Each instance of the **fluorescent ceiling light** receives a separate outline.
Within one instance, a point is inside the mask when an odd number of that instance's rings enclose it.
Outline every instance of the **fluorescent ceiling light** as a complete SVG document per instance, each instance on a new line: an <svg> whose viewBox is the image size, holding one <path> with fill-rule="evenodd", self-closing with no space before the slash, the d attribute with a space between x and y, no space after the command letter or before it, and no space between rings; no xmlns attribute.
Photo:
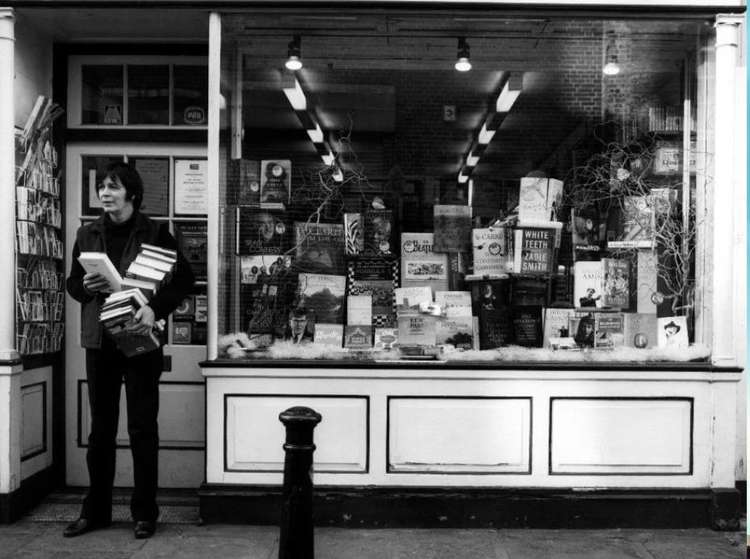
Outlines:
<svg viewBox="0 0 750 559"><path fill-rule="evenodd" d="M307 129L306 131L308 135L313 143L322 143L324 138L324 134L319 125L320 124L315 123L315 129Z"/></svg>
<svg viewBox="0 0 750 559"><path fill-rule="evenodd" d="M501 92L498 96L496 103L496 112L500 113L509 112L521 92L520 90L516 91L511 91L509 87L509 81L506 82Z"/></svg>
<svg viewBox="0 0 750 559"><path fill-rule="evenodd" d="M478 164L479 160L479 157L474 155L472 151L467 155L466 160L466 166L470 167L474 167Z"/></svg>
<svg viewBox="0 0 750 559"><path fill-rule="evenodd" d="M465 183L467 182L469 177L461 172L460 172L458 176L458 183L461 184Z"/></svg>
<svg viewBox="0 0 750 559"><path fill-rule="evenodd" d="M326 155L321 155L323 161L325 165L329 166L333 165L333 164L335 160L335 156L330 152Z"/></svg>
<svg viewBox="0 0 750 559"><path fill-rule="evenodd" d="M299 111L304 111L307 107L307 101L304 93L298 80L295 77L294 82L294 87L284 88L283 90L294 110Z"/></svg>
<svg viewBox="0 0 750 559"><path fill-rule="evenodd" d="M483 144L489 144L495 134L496 130L488 130L485 122L482 126L477 138L478 143Z"/></svg>

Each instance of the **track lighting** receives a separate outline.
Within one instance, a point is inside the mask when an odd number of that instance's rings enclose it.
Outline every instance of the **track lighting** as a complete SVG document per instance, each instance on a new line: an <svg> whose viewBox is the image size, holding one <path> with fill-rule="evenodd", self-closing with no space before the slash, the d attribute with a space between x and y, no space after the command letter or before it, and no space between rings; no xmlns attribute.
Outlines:
<svg viewBox="0 0 750 559"><path fill-rule="evenodd" d="M288 57L285 63L286 68L293 71L300 70L303 66L301 58L301 38L299 35L295 35L292 40L288 44Z"/></svg>
<svg viewBox="0 0 750 559"><path fill-rule="evenodd" d="M470 48L464 37L460 37L458 41L457 59L455 65L455 69L460 72L468 72L472 67L470 60Z"/></svg>

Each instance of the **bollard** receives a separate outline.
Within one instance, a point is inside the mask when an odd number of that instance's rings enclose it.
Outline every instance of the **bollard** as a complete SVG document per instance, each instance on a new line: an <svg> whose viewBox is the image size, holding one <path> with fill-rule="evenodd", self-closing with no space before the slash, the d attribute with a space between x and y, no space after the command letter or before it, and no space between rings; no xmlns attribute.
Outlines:
<svg viewBox="0 0 750 559"><path fill-rule="evenodd" d="M314 559L314 545L312 511L312 460L315 447L313 443L313 430L323 417L308 407L292 407L281 413L278 418L286 427L285 457L283 487L283 496L279 548L279 559Z"/></svg>

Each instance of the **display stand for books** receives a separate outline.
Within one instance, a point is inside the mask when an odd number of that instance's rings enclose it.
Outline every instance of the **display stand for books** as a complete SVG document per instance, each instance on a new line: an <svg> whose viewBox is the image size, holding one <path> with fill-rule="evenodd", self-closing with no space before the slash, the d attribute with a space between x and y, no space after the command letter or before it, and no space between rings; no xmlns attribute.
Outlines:
<svg viewBox="0 0 750 559"><path fill-rule="evenodd" d="M16 252L17 256L16 275L16 335L18 352L23 356L55 353L61 351L64 329L64 291L63 244L61 236L62 218L59 178L57 171L58 158L52 143L52 123L63 112L51 99L39 96L24 128L16 130Z"/></svg>

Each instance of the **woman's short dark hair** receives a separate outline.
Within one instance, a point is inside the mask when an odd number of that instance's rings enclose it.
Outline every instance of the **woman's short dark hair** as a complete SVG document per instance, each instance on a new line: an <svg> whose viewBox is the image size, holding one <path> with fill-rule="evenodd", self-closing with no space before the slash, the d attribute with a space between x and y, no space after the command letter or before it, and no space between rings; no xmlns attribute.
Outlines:
<svg viewBox="0 0 750 559"><path fill-rule="evenodd" d="M119 161L110 164L107 168L105 175L102 181L108 178L113 181L117 179L126 188L127 198L132 200L134 208L138 210L141 205L144 191L142 179L134 166L123 161ZM102 183L100 182L97 191L98 195Z"/></svg>

